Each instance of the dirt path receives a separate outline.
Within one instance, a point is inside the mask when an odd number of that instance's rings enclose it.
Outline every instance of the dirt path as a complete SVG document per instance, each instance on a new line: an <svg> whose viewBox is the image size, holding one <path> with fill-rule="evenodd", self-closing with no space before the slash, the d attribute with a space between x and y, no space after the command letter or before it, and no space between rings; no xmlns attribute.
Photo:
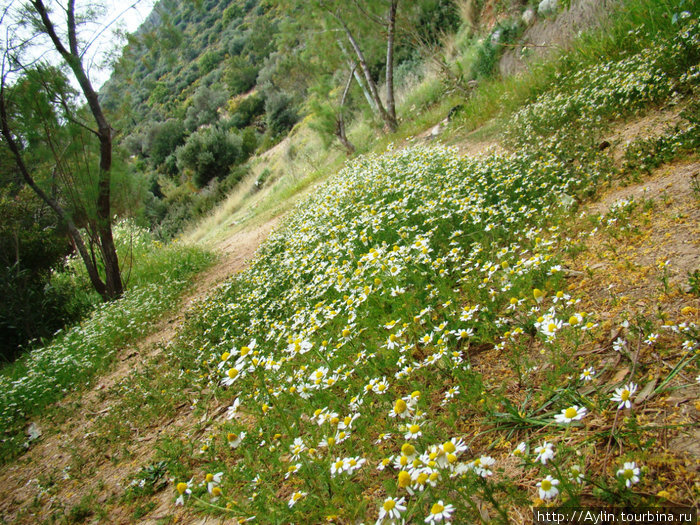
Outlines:
<svg viewBox="0 0 700 525"><path fill-rule="evenodd" d="M190 292L182 298L180 305L158 323L153 333L132 346L124 349L120 358L107 373L100 377L92 389L71 394L56 405L55 410L34 422L42 435L28 452L10 464L3 466L0 476L0 523L84 522L99 519L103 522L128 524L143 521L135 516L131 505L123 505L124 487L130 477L154 455L154 443L161 435L179 433L195 426L198 421L188 403L175 406L173 415L166 419L140 424L129 425L132 435L112 440L108 435L96 442L95 435L105 431L105 422L114 408L122 402L123 386L137 376L148 377L159 361L165 361L162 356L169 342L174 338L192 306L209 295L230 276L245 269L259 246L280 219L275 218L263 224L235 233L216 248L222 257L215 265L198 277Z"/></svg>

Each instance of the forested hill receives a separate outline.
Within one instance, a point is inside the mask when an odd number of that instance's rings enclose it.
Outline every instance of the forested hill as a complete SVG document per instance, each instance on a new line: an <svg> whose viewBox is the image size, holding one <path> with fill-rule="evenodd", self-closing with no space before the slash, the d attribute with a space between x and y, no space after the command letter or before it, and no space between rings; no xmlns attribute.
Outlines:
<svg viewBox="0 0 700 525"><path fill-rule="evenodd" d="M256 149L265 150L286 134L302 117L311 116L320 128L332 128L336 109L323 106L342 88L355 57L350 43L341 32L346 24L362 51L372 76L379 86L385 79L387 9L392 3L382 0L347 5L343 3L254 0L204 0L200 2L161 0L138 32L130 37L111 78L100 91L105 106L119 118L122 143L131 154L147 160L152 169L181 183L189 180L201 188L212 180L229 178L231 165L241 165ZM456 30L460 21L455 3L448 0L424 0L400 5L397 18L394 58L397 82L421 61L418 43L436 42L440 34ZM343 103L349 113L368 103L362 95L362 77L350 87ZM194 133L209 125L214 129ZM237 180L243 173L239 171L233 178Z"/></svg>
<svg viewBox="0 0 700 525"><path fill-rule="evenodd" d="M102 88L101 94L105 103L111 110L125 113L123 124L129 132L143 131L153 124L168 118L189 119L186 126L191 129L202 123L212 123L217 114L194 115L195 109L204 109L192 106L191 97L198 91L214 88L214 99L209 101L210 106L223 106L228 98L248 91L255 86L257 76L265 61L274 50L274 40L279 24L279 12L270 3L259 5L257 1L211 0L201 2L161 0L141 27L129 40L111 78Z"/></svg>

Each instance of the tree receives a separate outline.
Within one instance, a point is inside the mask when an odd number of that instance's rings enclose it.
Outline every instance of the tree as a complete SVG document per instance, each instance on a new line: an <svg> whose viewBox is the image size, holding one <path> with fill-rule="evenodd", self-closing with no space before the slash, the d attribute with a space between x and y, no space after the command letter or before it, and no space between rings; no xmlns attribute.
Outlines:
<svg viewBox="0 0 700 525"><path fill-rule="evenodd" d="M194 183L201 188L215 178L222 179L228 175L231 166L243 160L242 149L242 139L234 133L225 131L217 126L199 129L190 135L184 145L178 147L175 153L178 167L181 171L192 170Z"/></svg>
<svg viewBox="0 0 700 525"><path fill-rule="evenodd" d="M393 74L394 62L395 27L399 0L389 0L388 9L385 20L375 15L368 10L358 1L354 2L361 15L375 22L386 31L386 52L385 71L386 93L386 107L379 94L379 90L359 42L347 21L351 16L343 12L340 6L326 1L321 4L332 17L341 27L354 53L365 80L367 88L373 102L372 107L379 115L389 131L395 131L398 125L395 110ZM353 69L357 67L353 59L348 57Z"/></svg>
<svg viewBox="0 0 700 525"><path fill-rule="evenodd" d="M311 128L318 132L326 148L330 145L331 137L336 137L345 149L348 156L352 155L355 151L355 147L346 135L345 114L348 95L355 72L353 68L348 75L337 105L332 102L335 94L340 89L332 89L332 79L327 77L322 79L310 90L309 107L313 117L309 124Z"/></svg>
<svg viewBox="0 0 700 525"><path fill-rule="evenodd" d="M51 17L55 14L48 9L43 0L32 0L17 11L11 12L12 3L4 10L3 19L16 15L15 23L20 27L31 30L31 34L23 39L16 33L3 42L2 73L0 88L0 132L15 161L24 181L57 215L66 226L70 237L85 265L92 285L105 301L122 296L123 288L118 259L112 233L111 184L113 130L101 106L98 95L89 78L83 60L85 52L92 42L81 43L78 36L78 27L86 19L76 17L75 0L68 0L65 8L59 5L65 14L65 33L60 34ZM48 104L53 107L63 107L63 118L90 131L97 139L98 145L97 190L94 199L94 234L91 244L97 247L103 264L104 279L100 274L94 254L89 252L78 226L62 204L37 183L35 175L25 160L27 151L23 136L16 132L16 120L23 115L12 112L13 96L17 94L16 85L8 86L10 77L24 76L37 88L47 89L45 93ZM66 86L58 85L44 74L51 69L41 65L33 69L23 62L23 53L31 42L42 36L47 37L50 44L70 71L79 86L95 125L91 127L84 123L68 103L70 96ZM54 151L55 164L60 170L61 160L60 152ZM28 71L37 73L31 78L25 76Z"/></svg>

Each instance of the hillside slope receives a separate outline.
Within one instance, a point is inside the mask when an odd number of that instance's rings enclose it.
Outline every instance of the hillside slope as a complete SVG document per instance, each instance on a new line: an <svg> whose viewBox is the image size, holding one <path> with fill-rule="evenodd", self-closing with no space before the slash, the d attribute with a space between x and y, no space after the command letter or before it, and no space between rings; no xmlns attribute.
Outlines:
<svg viewBox="0 0 700 525"><path fill-rule="evenodd" d="M89 427L82 406L66 406L38 426L45 433L33 450L3 471L3 519L19 523L101 521L113 523L242 522L356 523L373 521L530 523L532 505L698 505L699 434L700 186L698 182L700 23L690 11L670 34L637 51L571 69L513 113L487 150L465 142L458 121L443 134L469 156L415 136L405 146L355 159L300 201L260 247L252 264L183 312L184 323L133 372L88 395ZM66 431L71 437L59 461L38 462L56 452Z"/></svg>

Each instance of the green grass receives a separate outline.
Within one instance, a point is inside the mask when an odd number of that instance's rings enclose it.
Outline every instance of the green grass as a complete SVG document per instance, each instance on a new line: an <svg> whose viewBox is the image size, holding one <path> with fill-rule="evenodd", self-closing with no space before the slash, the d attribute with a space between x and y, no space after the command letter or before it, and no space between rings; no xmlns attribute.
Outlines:
<svg viewBox="0 0 700 525"><path fill-rule="evenodd" d="M609 21L597 29L586 31L572 42L571 49L544 60L533 61L525 72L519 75L505 78L491 78L483 81L470 99L465 102L465 108L460 114L459 122L469 131L479 128L494 118L503 126L512 114L544 93L553 85L557 85L561 76L566 76L596 64L603 60L614 61L637 53L661 39L671 37L677 30L682 20L672 21L685 11L697 13L698 0L631 0L621 5L610 17Z"/></svg>
<svg viewBox="0 0 700 525"><path fill-rule="evenodd" d="M190 285L192 277L213 262L213 255L199 248L178 243L163 245L159 243L147 243L143 234L139 237L141 242L132 245L135 257L128 288L123 297L113 302L99 304L82 323L59 332L46 346L34 348L14 363L2 369L0 376L0 427L2 431L2 443L0 447L0 460L5 461L22 452L26 437L23 433L23 426L27 420L43 413L56 401L72 390L79 389L90 383L95 374L104 370L126 346L133 343L153 330L155 322L175 305L180 294Z"/></svg>

